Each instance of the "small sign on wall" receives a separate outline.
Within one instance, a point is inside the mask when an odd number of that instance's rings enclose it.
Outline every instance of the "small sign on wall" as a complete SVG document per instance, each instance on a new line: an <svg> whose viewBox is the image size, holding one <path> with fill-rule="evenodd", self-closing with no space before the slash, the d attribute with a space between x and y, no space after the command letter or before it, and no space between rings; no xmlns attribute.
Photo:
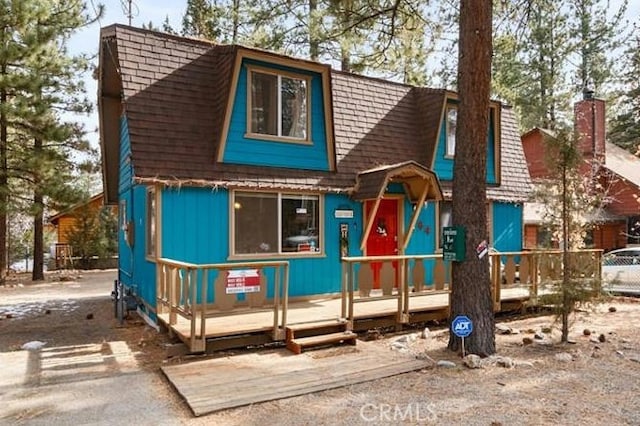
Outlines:
<svg viewBox="0 0 640 426"><path fill-rule="evenodd" d="M236 294L260 292L260 278L258 270L254 269L248 269L244 270L233 270L227 272L226 289L226 294Z"/></svg>
<svg viewBox="0 0 640 426"><path fill-rule="evenodd" d="M336 209L334 213L334 217L337 218L349 219L354 217L354 214L353 210Z"/></svg>

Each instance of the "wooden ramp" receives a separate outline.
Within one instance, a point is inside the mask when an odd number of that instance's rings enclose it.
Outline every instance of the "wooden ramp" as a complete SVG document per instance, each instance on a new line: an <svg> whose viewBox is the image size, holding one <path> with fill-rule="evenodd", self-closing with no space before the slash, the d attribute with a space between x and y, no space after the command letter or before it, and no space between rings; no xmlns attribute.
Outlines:
<svg viewBox="0 0 640 426"><path fill-rule="evenodd" d="M318 350L295 355L285 349L265 351L222 358L191 362L186 364L162 367L162 371L188 404L196 417L224 409L316 392L382 378L426 368L428 363L386 348L380 348L366 342L358 342L357 348L353 346Z"/></svg>

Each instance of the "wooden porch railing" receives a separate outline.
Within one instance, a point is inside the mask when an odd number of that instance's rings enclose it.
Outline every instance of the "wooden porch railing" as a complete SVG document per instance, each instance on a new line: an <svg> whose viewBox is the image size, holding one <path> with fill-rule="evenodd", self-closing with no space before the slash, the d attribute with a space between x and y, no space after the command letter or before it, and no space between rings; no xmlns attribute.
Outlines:
<svg viewBox="0 0 640 426"><path fill-rule="evenodd" d="M441 254L432 255L411 255L344 257L342 276L342 317L353 323L355 317L354 305L396 298L398 307L397 322L408 323L412 302L415 298L440 294L450 295L451 271L451 262L444 261ZM490 279L494 311L499 311L508 290L510 298L526 300L528 305L536 305L541 293L554 291L552 286L562 280L562 250L548 251L496 252L490 254ZM591 280L594 286L599 286L601 274L602 250L580 250L570 252L572 263L572 277ZM380 290L372 290L374 264L379 271ZM598 287L591 289L595 292L600 292Z"/></svg>
<svg viewBox="0 0 640 426"><path fill-rule="evenodd" d="M178 316L190 321L190 340L189 345L192 352L205 351L207 333L206 320L217 316L224 316L252 309L264 309L270 305L273 311L273 340L282 340L287 321L289 274L289 261L246 262L215 264L194 264L162 258L157 260L156 298L157 302L157 313L159 317L167 316L169 328L177 324ZM251 292L234 292L233 287L244 283L245 277L229 285L228 271L257 270L259 277L259 285L251 285ZM269 284L265 270L273 268L273 283ZM268 289L272 289L272 293L269 298ZM218 275L213 280L213 273Z"/></svg>
<svg viewBox="0 0 640 426"><path fill-rule="evenodd" d="M342 304L342 317L353 323L355 317L354 304L369 303L389 299L397 299L397 323L408 323L412 298L441 294L450 294L449 287L451 273L450 262L444 262L441 254L433 255L407 255L343 257ZM374 268L379 270L379 278L380 290L373 291L374 278ZM426 280L427 267L431 269L431 278L427 284Z"/></svg>
<svg viewBox="0 0 640 426"><path fill-rule="evenodd" d="M542 294L554 291L554 286L561 282L563 274L563 252L559 250L538 250L534 251L512 252L494 252L490 254L491 278L494 300L494 306L497 311L500 307L502 290L518 288L529 292L529 305L537 305L538 297ZM593 286L592 290L597 294L600 290L602 255L602 250L592 249L569 251L572 269L571 278L589 279Z"/></svg>

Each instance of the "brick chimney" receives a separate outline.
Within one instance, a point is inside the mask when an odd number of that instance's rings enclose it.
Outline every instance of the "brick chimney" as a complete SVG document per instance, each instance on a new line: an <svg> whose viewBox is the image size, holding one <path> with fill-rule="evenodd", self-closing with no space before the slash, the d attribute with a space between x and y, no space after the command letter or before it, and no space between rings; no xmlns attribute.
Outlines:
<svg viewBox="0 0 640 426"><path fill-rule="evenodd" d="M594 98L594 91L586 88L583 93L583 99L575 104L574 108L575 120L574 124L578 139L578 145L585 159L595 159L599 161L604 161L605 157L605 104L604 100Z"/></svg>

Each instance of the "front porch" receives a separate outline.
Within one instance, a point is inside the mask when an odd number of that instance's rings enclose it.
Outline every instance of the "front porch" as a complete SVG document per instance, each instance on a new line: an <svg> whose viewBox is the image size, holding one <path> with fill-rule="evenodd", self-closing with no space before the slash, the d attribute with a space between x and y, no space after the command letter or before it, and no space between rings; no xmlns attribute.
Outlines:
<svg viewBox="0 0 640 426"><path fill-rule="evenodd" d="M341 293L289 300L289 263L285 261L198 265L163 259L158 259L157 298L157 316L159 322L186 344L190 352L209 352L227 348L286 341L288 346L295 333L300 336L329 333L359 331L380 327L395 327L400 330L404 325L448 318L449 308L451 264L442 260L442 255L343 257ZM491 253L491 284L495 312L518 309L539 304L539 297L553 291L552 284L561 279L561 251ZM601 250L587 250L572 253L581 277L593 281L594 291L599 291ZM236 278L251 271L258 271L257 278ZM380 288L373 288L373 281L380 284Z"/></svg>

